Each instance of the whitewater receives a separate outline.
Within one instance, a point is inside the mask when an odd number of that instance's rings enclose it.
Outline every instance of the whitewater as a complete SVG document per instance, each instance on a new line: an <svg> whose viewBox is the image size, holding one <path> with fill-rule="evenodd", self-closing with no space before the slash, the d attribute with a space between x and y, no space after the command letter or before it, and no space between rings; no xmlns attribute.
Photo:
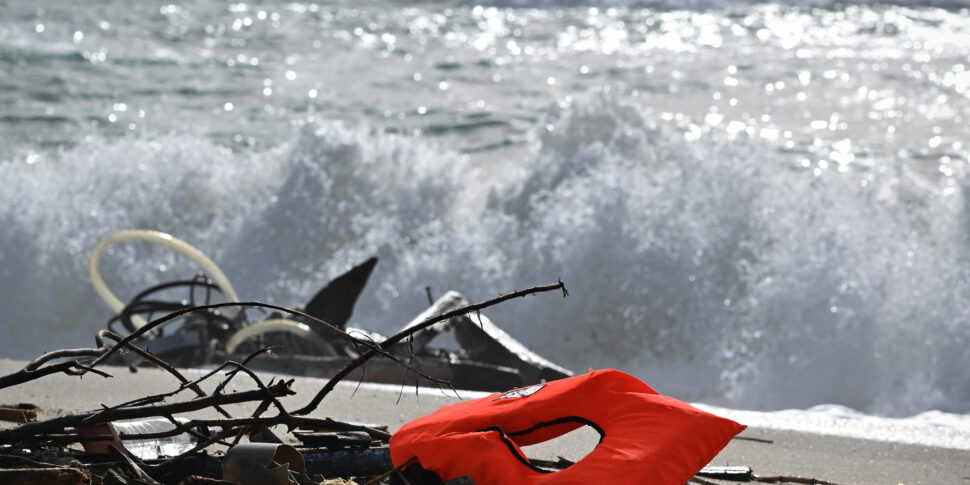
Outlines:
<svg viewBox="0 0 970 485"><path fill-rule="evenodd" d="M560 2L144 2L106 1L76 9L72 1L0 2L0 356L26 360L48 350L88 346L111 314L87 282L87 255L100 237L123 228L158 229L194 244L222 267L243 299L301 306L328 280L374 254L381 259L350 323L388 333L426 308L425 286L438 294L453 288L476 300L562 278L570 292L569 298L538 296L489 309L488 315L522 342L575 371L611 366L635 374L665 394L711 406L748 424L970 449L970 287L970 185L967 117L970 113L970 11L963 2L831 3L826 1ZM121 244L103 257L103 274L123 299L152 284L194 274L194 266L158 248Z"/></svg>

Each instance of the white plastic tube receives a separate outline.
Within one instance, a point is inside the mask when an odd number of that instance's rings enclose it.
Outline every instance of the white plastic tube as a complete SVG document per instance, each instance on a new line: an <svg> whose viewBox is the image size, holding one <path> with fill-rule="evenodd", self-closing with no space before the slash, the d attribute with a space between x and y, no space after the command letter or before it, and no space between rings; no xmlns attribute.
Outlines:
<svg viewBox="0 0 970 485"><path fill-rule="evenodd" d="M122 242L141 241L159 245L173 250L185 256L197 264L210 276L221 291L228 302L236 302L240 301L227 277L215 263L196 248L166 233L148 230L122 230L110 234L101 239L92 251L89 264L89 271L92 284L98 294L113 311L120 313L126 305L107 287L100 273L99 266L101 255L109 245ZM284 319L269 319L249 325L236 332L226 343L226 351L231 354L247 339L269 332L284 332L294 334L317 343L325 355L336 355L336 350L326 340L303 323ZM148 323L140 315L132 315L132 322L137 329ZM242 310L238 307L229 307L226 312L232 318Z"/></svg>
<svg viewBox="0 0 970 485"><path fill-rule="evenodd" d="M238 331L230 337L226 344L226 350L228 354L233 354L240 344L248 339L265 333L274 332L284 332L294 334L302 338L314 341L323 351L323 355L336 355L336 351L331 344L330 344L307 325L299 322L285 319L268 319L250 325Z"/></svg>
<svg viewBox="0 0 970 485"><path fill-rule="evenodd" d="M92 284L95 290L105 303L114 311L119 313L124 309L125 305L107 286L100 273L99 266L101 256L106 247L112 244L130 241L141 241L159 245L173 250L187 257L201 267L212 279L219 288L228 302L236 302L240 301L228 279L216 264L196 248L166 233L148 230L122 230L110 234L101 239L93 249L91 255L89 265L89 272ZM137 329L148 323L140 315L132 315L132 322ZM227 313L231 318L242 310L238 307L228 307Z"/></svg>

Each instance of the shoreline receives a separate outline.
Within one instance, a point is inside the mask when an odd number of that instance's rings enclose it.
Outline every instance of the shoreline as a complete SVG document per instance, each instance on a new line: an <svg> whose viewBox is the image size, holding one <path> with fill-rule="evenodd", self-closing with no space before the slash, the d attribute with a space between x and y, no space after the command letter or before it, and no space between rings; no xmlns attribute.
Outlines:
<svg viewBox="0 0 970 485"><path fill-rule="evenodd" d="M863 485L970 484L970 450L948 448L818 434L808 432L751 426L728 444L710 464L720 466L748 466L759 476L794 476L823 480L841 485L856 484ZM32 403L41 408L40 420L67 413L95 409L102 404L114 404L131 399L177 389L177 381L167 373L154 369L140 368L135 374L124 368L104 367L114 378L90 375L81 378L62 375L52 375L22 385L0 390L0 404ZM420 390L384 385L341 383L311 415L317 417L330 417L337 420L388 426L391 433L407 422L458 400L436 389L424 388ZM596 433L581 430L541 445L526 448L529 455L536 458L554 459L559 455L576 461L595 445ZM309 400L324 383L322 379L297 377L292 388L297 394L281 399L287 409L295 409ZM25 362L0 359L0 376L22 368ZM252 385L240 376L227 390L248 390ZM465 398L476 398L486 393L458 391ZM205 410L188 416L215 417L214 411ZM200 370L183 370L189 379L202 375ZM240 405L237 414L244 415L251 406ZM737 483L710 479L715 484ZM274 376L261 374L267 381Z"/></svg>

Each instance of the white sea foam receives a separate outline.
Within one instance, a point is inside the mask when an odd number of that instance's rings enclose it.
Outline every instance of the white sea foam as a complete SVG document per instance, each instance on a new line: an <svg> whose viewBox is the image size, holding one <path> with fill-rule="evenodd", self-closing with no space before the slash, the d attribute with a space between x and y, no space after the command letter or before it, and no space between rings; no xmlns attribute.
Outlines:
<svg viewBox="0 0 970 485"><path fill-rule="evenodd" d="M887 418L861 413L840 405L817 405L805 410L786 410L762 412L722 408L700 404L694 404L702 409L750 426L774 429L790 430L829 435L939 447L970 450L970 415L945 413L937 411L931 411L904 418Z"/></svg>
<svg viewBox="0 0 970 485"><path fill-rule="evenodd" d="M224 266L243 296L291 305L303 303L327 279L373 253L383 258L356 311L356 325L387 331L422 310L425 284L438 292L454 288L480 300L499 292L564 278L570 298L536 297L494 309L493 319L544 354L575 369L612 366L635 372L660 391L690 400L759 409L802 407L828 402L876 413L903 415L933 409L966 413L970 386L962 376L968 366L965 281L968 265L960 255L965 240L963 191L941 198L934 183L901 170L875 175L863 189L857 175L826 174L820 177L777 161L760 141L732 138L726 132L708 131L698 143L687 143L676 128L627 97L605 89L552 108L537 133L532 157L513 173L467 178L468 161L417 140L317 120L302 126L290 146L254 155L236 155L201 139L179 136L86 143L56 159L28 166L0 165L3 214L3 306L15 328L3 350L20 359L53 347L72 347L86 341L109 314L89 289L84 271L87 253L101 235L124 227L149 227L171 232L197 245ZM111 285L131 292L159 280L192 274L188 267L158 252L121 248L105 262ZM492 186L486 200L467 196L478 183Z"/></svg>
<svg viewBox="0 0 970 485"><path fill-rule="evenodd" d="M466 0L461 3L472 5L483 5L522 8L552 8L575 7L602 8L618 7L629 8L644 8L674 10L692 9L701 10L734 9L764 4L781 5L811 8L829 8L846 5L885 5L930 6L944 8L964 8L970 5L966 0L855 0L851 2L842 2L835 0L775 0L771 1L761 0L596 0L499 0L474 1Z"/></svg>

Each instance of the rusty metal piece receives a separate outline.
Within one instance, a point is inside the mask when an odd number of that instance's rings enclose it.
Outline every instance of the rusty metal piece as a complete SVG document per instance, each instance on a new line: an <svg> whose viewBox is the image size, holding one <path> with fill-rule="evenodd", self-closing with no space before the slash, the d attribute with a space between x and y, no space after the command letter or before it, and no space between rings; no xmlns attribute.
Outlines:
<svg viewBox="0 0 970 485"><path fill-rule="evenodd" d="M81 438L81 442L86 452L92 454L104 455L112 453L111 448L112 445L120 449L124 449L118 432L112 423L98 423L90 425L80 425L76 429Z"/></svg>
<svg viewBox="0 0 970 485"><path fill-rule="evenodd" d="M299 484L296 474L304 474L306 470L304 458L296 449L289 445L269 443L248 443L235 446L229 449L223 461L223 479L241 485L294 485Z"/></svg>
<svg viewBox="0 0 970 485"><path fill-rule="evenodd" d="M7 406L9 405L0 406L0 420L5 421L21 423L36 421L38 416L39 408L32 404L23 403L16 406Z"/></svg>

